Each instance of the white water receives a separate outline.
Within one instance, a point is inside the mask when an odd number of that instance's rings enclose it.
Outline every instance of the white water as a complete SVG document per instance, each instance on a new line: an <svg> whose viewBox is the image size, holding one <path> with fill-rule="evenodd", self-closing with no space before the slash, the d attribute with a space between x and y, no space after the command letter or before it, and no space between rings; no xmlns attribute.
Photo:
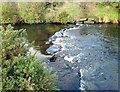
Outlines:
<svg viewBox="0 0 120 92"><path fill-rule="evenodd" d="M80 74L80 82L79 80L80 85L79 89L82 90L118 90L118 64L117 51L117 47L115 47L117 43L116 42L112 43L109 39L105 38L104 37L103 39L104 35L97 32L98 29L93 26L92 28L90 25L83 25L85 26L76 27L68 29L65 30L62 37L58 36L54 42L53 40L53 44L60 46L62 46L61 47L60 51L54 53L59 57L65 58L64 59L65 61L63 62L69 62L68 65L69 66L77 73ZM94 33L96 30L96 36L95 34L90 34L89 30L90 31ZM108 49L105 47L110 47L108 46L112 46ZM112 51L114 52L116 53L112 53Z"/></svg>

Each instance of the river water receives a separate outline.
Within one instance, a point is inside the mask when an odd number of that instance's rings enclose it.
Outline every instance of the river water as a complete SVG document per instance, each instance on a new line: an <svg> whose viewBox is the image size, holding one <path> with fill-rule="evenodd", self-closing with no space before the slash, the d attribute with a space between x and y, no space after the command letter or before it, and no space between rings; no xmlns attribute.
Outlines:
<svg viewBox="0 0 120 92"><path fill-rule="evenodd" d="M27 38L29 42L35 41L35 43L33 47L32 48L42 54L38 54L40 55L54 55L54 57L53 61L47 59L46 63L53 71L57 71L59 76L56 85L59 88L63 90L118 90L118 51L118 36L119 27L118 25L108 24L86 24L74 25L70 25L42 24L38 24L36 25L16 25L15 27L16 29L25 28L27 31L28 36L25 38Z"/></svg>

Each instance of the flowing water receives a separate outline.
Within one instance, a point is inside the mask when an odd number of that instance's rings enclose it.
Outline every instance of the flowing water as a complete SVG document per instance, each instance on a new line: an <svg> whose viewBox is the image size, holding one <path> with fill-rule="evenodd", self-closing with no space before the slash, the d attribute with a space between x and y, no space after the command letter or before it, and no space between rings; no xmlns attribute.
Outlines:
<svg viewBox="0 0 120 92"><path fill-rule="evenodd" d="M56 85L59 88L63 90L118 90L118 52L119 54L118 47L118 35L119 27L118 25L108 24L100 25L102 24L90 24L70 25L66 25L44 24L40 24L36 25L28 25L14 26L18 29L21 28L25 28L27 31L28 36L26 37L31 43L31 41L35 41L34 49L45 55L52 54L54 54L55 58L54 61L48 60L46 65L50 66L53 71L57 71L59 76Z"/></svg>

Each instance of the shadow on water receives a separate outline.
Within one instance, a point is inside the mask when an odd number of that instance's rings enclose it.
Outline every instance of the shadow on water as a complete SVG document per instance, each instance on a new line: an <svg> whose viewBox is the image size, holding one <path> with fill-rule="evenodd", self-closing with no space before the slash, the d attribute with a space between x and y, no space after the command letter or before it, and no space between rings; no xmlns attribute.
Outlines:
<svg viewBox="0 0 120 92"><path fill-rule="evenodd" d="M48 38L54 34L55 32L60 30L60 29L64 28L64 25L60 24L35 24L29 25L26 24L22 25L16 25L14 26L16 30L17 29L25 28L27 32L27 37L26 37L30 43L31 42L34 41L35 43L34 44L34 48L39 51L43 54L47 55L46 49L51 46L49 45L51 44L45 44L45 43L48 39Z"/></svg>

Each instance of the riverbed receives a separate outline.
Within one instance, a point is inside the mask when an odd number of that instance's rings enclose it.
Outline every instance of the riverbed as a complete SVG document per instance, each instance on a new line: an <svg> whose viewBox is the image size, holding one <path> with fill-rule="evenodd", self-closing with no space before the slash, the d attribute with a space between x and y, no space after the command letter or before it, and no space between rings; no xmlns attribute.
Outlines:
<svg viewBox="0 0 120 92"><path fill-rule="evenodd" d="M16 25L15 27L16 29L25 28L27 31L27 38L29 42L35 41L35 42L34 46L30 48L30 51L34 53L36 51L38 52L37 55L39 58L44 60L47 64L53 71L57 71L59 76L56 85L59 89L64 90L118 90L118 61L119 63L118 56L118 36L119 26L114 24L80 24L76 25L70 24L64 25L58 24L60 25L52 24L39 24L35 25Z"/></svg>

